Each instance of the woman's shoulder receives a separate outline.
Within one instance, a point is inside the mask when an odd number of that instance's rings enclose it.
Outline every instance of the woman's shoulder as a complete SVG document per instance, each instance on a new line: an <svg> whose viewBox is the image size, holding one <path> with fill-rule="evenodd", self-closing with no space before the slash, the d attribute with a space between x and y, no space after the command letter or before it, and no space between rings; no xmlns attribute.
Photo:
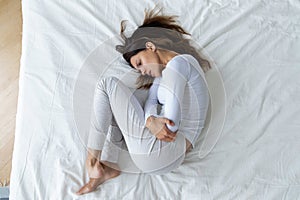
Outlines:
<svg viewBox="0 0 300 200"><path fill-rule="evenodd" d="M191 70L190 68L191 68L189 60L190 59L188 54L179 54L175 56L167 63L166 68L166 70L163 70L163 75L170 74L171 70L173 72L177 72L175 73L180 74L187 78L188 78Z"/></svg>
<svg viewBox="0 0 300 200"><path fill-rule="evenodd" d="M195 57L189 54L179 54L171 59L170 62L171 62L170 65L172 67L183 68L180 66L186 65L184 66L190 69L190 70L195 71L195 70L202 74L203 73L204 73L202 68L201 67L199 63Z"/></svg>
<svg viewBox="0 0 300 200"><path fill-rule="evenodd" d="M198 63L196 59L197 58L193 58L195 57L189 54L179 54L175 56L167 63L167 66L172 68L173 67L179 67L183 65L188 65L186 66L194 65L195 62Z"/></svg>
<svg viewBox="0 0 300 200"><path fill-rule="evenodd" d="M179 66L184 64L185 65L189 65L195 62L196 61L197 61L192 55L188 54L179 54L175 56L168 62L168 64L170 67L174 67Z"/></svg>
<svg viewBox="0 0 300 200"><path fill-rule="evenodd" d="M204 73L201 67L195 57L189 54L179 54L175 56L168 62L166 69L170 69L168 70L164 70L163 73L168 73L168 71L175 71L180 74L184 76L187 80L189 80L193 77L200 76L198 75L204 76Z"/></svg>

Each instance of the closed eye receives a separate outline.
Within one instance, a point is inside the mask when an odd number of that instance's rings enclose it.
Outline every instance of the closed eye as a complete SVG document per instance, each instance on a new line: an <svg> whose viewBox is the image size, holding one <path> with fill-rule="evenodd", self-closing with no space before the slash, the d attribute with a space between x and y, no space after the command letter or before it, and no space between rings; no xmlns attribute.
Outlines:
<svg viewBox="0 0 300 200"><path fill-rule="evenodd" d="M142 64L141 63L140 61L136 63L136 67L138 67Z"/></svg>

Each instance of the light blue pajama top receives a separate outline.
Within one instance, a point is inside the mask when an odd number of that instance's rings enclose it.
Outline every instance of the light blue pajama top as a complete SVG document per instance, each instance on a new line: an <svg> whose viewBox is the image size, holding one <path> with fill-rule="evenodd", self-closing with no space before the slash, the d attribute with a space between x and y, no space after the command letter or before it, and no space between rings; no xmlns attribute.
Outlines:
<svg viewBox="0 0 300 200"><path fill-rule="evenodd" d="M177 131L182 133L191 143L193 147L197 138L198 138L204 126L209 102L209 94L205 78L204 73L197 60L192 56L188 54L182 54L174 57L167 63L166 67L162 72L162 77L156 77L150 89L149 88L148 98L145 103L144 109L145 115L145 123L149 116L162 117L168 118L174 122L175 126L166 125L173 132Z"/></svg>

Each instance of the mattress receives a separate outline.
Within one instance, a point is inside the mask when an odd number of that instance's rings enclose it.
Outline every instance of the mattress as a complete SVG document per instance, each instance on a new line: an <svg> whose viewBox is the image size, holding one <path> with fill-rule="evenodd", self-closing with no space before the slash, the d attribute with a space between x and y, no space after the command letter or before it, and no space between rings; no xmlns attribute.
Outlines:
<svg viewBox="0 0 300 200"><path fill-rule="evenodd" d="M285 1L273 0L264 0L242 1L236 0L164 1L159 3L165 8L165 13L177 15L180 23L189 32L194 43L211 62L213 67L206 75L210 94L210 105L207 121L195 148L186 157L182 165L177 169L164 175L152 175L132 173L128 171L98 187L94 192L79 197L74 193L89 179L85 168L86 146L91 108L92 97L96 81L102 76L115 76L124 78L131 87L138 74L126 65L120 54L114 50L114 45L119 44L120 20L129 19L129 32L142 23L145 8L153 8L158 1L134 0L120 1L112 0L90 1L38 1L28 0L22 1L23 27L18 106L10 188L10 199L79 199L227 199L300 199L300 161L298 157L300 148L300 53L300 2L296 0ZM142 99L145 95L137 91L136 95Z"/></svg>

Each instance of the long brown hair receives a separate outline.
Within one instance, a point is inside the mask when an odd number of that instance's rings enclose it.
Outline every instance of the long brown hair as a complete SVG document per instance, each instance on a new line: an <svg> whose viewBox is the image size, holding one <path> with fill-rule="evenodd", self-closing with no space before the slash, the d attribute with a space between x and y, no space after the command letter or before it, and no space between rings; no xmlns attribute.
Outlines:
<svg viewBox="0 0 300 200"><path fill-rule="evenodd" d="M145 15L143 24L138 27L129 38L125 36L124 32L126 28L126 20L121 20L121 28L120 35L124 41L124 45L117 45L116 50L123 54L123 58L128 62L131 67L133 67L130 62L130 58L140 52L146 49L145 43L149 41L153 42L158 48L161 48L174 51L180 54L190 54L195 57L204 71L205 72L211 68L210 63L200 55L194 47L190 43L190 39L183 37L190 34L184 30L181 26L177 24L176 19L178 16L173 15L171 16L163 14L163 8L155 5L155 8L151 10L145 10ZM137 84L139 89L149 89L153 82L153 77L146 75L141 75L137 80Z"/></svg>

